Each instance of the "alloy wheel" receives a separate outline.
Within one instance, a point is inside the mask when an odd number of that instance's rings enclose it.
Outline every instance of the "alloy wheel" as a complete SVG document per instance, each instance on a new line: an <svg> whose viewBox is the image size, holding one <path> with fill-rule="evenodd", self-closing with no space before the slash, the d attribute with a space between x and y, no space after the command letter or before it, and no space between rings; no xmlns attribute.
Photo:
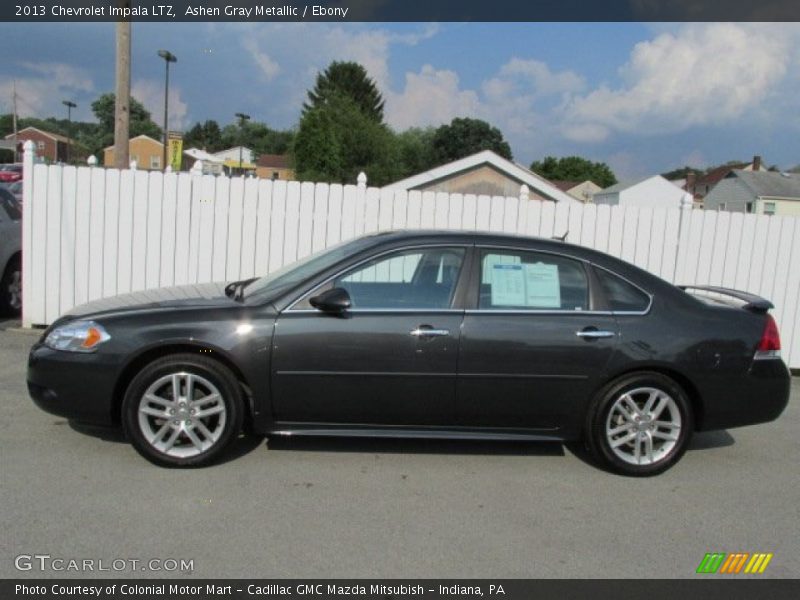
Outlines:
<svg viewBox="0 0 800 600"><path fill-rule="evenodd" d="M22 286L21 273L18 269L11 273L11 278L7 287L8 301L8 306L12 309L16 311L20 310L22 306Z"/></svg>
<svg viewBox="0 0 800 600"><path fill-rule="evenodd" d="M215 445L223 434L227 417L227 409L222 395L212 382L198 374L181 371L162 376L150 385L141 397L138 407L138 423L143 436L152 447L162 453L175 458L189 458L205 452Z"/></svg>
<svg viewBox="0 0 800 600"><path fill-rule="evenodd" d="M606 419L605 432L608 445L616 456L627 463L634 465L654 465L667 458L677 445L680 438L682 421L677 402L664 390L653 387L640 387L623 392L615 399Z"/></svg>

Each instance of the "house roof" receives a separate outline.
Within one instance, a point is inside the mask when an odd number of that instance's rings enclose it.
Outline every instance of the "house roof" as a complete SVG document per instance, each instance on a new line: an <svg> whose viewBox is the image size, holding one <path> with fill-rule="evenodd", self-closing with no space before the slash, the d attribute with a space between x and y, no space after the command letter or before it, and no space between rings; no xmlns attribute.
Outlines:
<svg viewBox="0 0 800 600"><path fill-rule="evenodd" d="M562 191L567 192L571 189L584 182L561 180L552 180L551 178L550 183L551 183Z"/></svg>
<svg viewBox="0 0 800 600"><path fill-rule="evenodd" d="M64 143L70 143L73 141L71 139L65 136L42 130L33 126L29 126L22 129L17 132L17 136L18 136L26 131L35 131L45 136L50 138L55 141L58 141ZM5 135L5 139L11 139L15 136L13 133L6 136Z"/></svg>
<svg viewBox="0 0 800 600"><path fill-rule="evenodd" d="M252 149L246 146L239 145L233 147L224 149L214 153L213 154L218 157L222 155L227 154L233 151L237 152L241 149L243 153L245 152L252 153Z"/></svg>
<svg viewBox="0 0 800 600"><path fill-rule="evenodd" d="M646 181L657 179L664 183L668 184L673 187L676 191L684 191L674 182L670 181L659 175L650 175L637 180L620 182L614 185L600 191L595 195L600 195L618 193L636 186Z"/></svg>
<svg viewBox="0 0 800 600"><path fill-rule="evenodd" d="M714 185L724 178L734 170L741 170L753 163L733 163L735 164L724 165L716 168L701 176L696 178L695 186L702 185L707 185L710 187Z"/></svg>
<svg viewBox="0 0 800 600"><path fill-rule="evenodd" d="M621 181L607 188L602 189L598 194L606 194L617 193L632 187L647 180L652 178L654 176L648 176L635 180L631 180Z"/></svg>
<svg viewBox="0 0 800 600"><path fill-rule="evenodd" d="M288 155L264 154L257 159L256 164L258 167L262 167L284 169L289 169L291 167Z"/></svg>
<svg viewBox="0 0 800 600"><path fill-rule="evenodd" d="M141 139L143 138L151 141L160 146L163 146L163 143L151 137L144 134L142 134L129 139L129 143L137 139ZM107 147L103 150L115 149L113 144Z"/></svg>
<svg viewBox="0 0 800 600"><path fill-rule="evenodd" d="M201 160L205 162L222 164L223 160L204 150L196 148L191 148L184 150L184 154L196 160Z"/></svg>
<svg viewBox="0 0 800 600"><path fill-rule="evenodd" d="M396 190L409 190L438 181L483 165L489 165L513 179L517 180L545 198L558 202L576 203L580 201L567 194L547 180L519 165L502 157L490 150L485 150L458 160L445 164L388 185L383 189Z"/></svg>
<svg viewBox="0 0 800 600"><path fill-rule="evenodd" d="M795 174L765 171L757 171L733 170L728 177L736 177L757 197L767 197L800 199L800 175Z"/></svg>

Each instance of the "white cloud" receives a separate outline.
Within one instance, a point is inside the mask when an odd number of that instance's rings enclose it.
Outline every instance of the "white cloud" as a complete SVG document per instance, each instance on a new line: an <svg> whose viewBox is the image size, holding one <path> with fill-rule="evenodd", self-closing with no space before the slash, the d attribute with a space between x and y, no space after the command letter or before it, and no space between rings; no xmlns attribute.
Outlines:
<svg viewBox="0 0 800 600"><path fill-rule="evenodd" d="M61 100L74 100L76 95L94 91L94 83L86 70L61 63L50 63L23 62L19 65L34 74L15 78L5 78L0 81L0 99L10 102L16 84L18 114L23 117L40 117L44 115L61 115L65 110ZM81 113L87 112L87 108L82 106ZM73 112L73 118L79 117L77 112Z"/></svg>
<svg viewBox="0 0 800 600"><path fill-rule="evenodd" d="M483 87L488 96L497 95L504 99L511 93L519 93L531 97L535 97L581 91L585 86L585 82L582 77L571 71L553 72L546 63L533 59L523 59L515 57L502 66L497 76L484 83Z"/></svg>
<svg viewBox="0 0 800 600"><path fill-rule="evenodd" d="M150 113L153 121L163 128L164 94L164 83L146 79L139 79L132 84L131 95L143 104ZM181 99L181 87L170 85L168 107L169 115L169 130L185 130L189 126L188 111L188 104Z"/></svg>
<svg viewBox="0 0 800 600"><path fill-rule="evenodd" d="M791 38L796 29L749 24L714 23L705 25L687 25L674 32L662 33L651 40L639 43L632 50L629 61L619 70L624 84L617 87L602 85L585 95L573 98L564 109L564 135L570 139L581 142L604 140L614 132L655 134L686 130L690 127L725 124L741 118L759 107L786 75L792 61Z"/></svg>
<svg viewBox="0 0 800 600"><path fill-rule="evenodd" d="M248 51L264 77L268 81L274 79L281 71L280 65L276 62L267 54L259 49L257 42L254 38L246 38L243 43L244 47Z"/></svg>
<svg viewBox="0 0 800 600"><path fill-rule="evenodd" d="M478 95L475 91L460 89L458 76L455 72L447 70L436 70L430 65L424 65L419 73L407 73L405 77L405 86L402 92L396 93L385 90L387 123L399 130L407 128L441 124L449 121L458 116L473 115L481 111Z"/></svg>
<svg viewBox="0 0 800 600"><path fill-rule="evenodd" d="M382 91L390 87L389 59L392 46L414 46L436 35L439 29L437 24L429 24L415 31L399 33L353 25L343 26L323 24L293 24L276 24L268 29L251 27L241 41L242 47L269 81L273 82L279 74L289 74L288 85L292 87L288 98L304 97L305 90L312 86L317 73L325 68L334 60L359 62ZM304 74L297 78L297 72Z"/></svg>

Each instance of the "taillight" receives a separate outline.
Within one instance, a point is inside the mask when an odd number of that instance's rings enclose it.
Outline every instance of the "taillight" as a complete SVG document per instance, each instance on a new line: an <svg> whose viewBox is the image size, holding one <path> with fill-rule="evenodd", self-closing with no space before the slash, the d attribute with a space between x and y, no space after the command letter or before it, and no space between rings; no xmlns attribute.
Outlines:
<svg viewBox="0 0 800 600"><path fill-rule="evenodd" d="M777 326L772 316L767 313L764 329L755 354L754 358L759 359L780 358L780 353L781 347L780 338Z"/></svg>

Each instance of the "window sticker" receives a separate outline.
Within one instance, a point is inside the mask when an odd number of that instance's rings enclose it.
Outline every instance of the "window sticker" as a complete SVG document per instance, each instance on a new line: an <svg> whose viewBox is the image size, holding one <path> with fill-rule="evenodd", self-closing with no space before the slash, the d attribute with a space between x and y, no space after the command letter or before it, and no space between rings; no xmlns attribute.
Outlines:
<svg viewBox="0 0 800 600"><path fill-rule="evenodd" d="M525 288L525 273L521 264L507 264L497 263L492 265L491 278L491 302L493 306L524 306L526 297Z"/></svg>
<svg viewBox="0 0 800 600"><path fill-rule="evenodd" d="M494 266L497 264L520 264L522 259L518 256L499 254L487 254L484 258L484 262L482 278L482 284L488 284L492 283L492 277Z"/></svg>
<svg viewBox="0 0 800 600"><path fill-rule="evenodd" d="M561 308L560 285L558 265L538 262L534 264L524 264L526 299L525 305L534 308Z"/></svg>

